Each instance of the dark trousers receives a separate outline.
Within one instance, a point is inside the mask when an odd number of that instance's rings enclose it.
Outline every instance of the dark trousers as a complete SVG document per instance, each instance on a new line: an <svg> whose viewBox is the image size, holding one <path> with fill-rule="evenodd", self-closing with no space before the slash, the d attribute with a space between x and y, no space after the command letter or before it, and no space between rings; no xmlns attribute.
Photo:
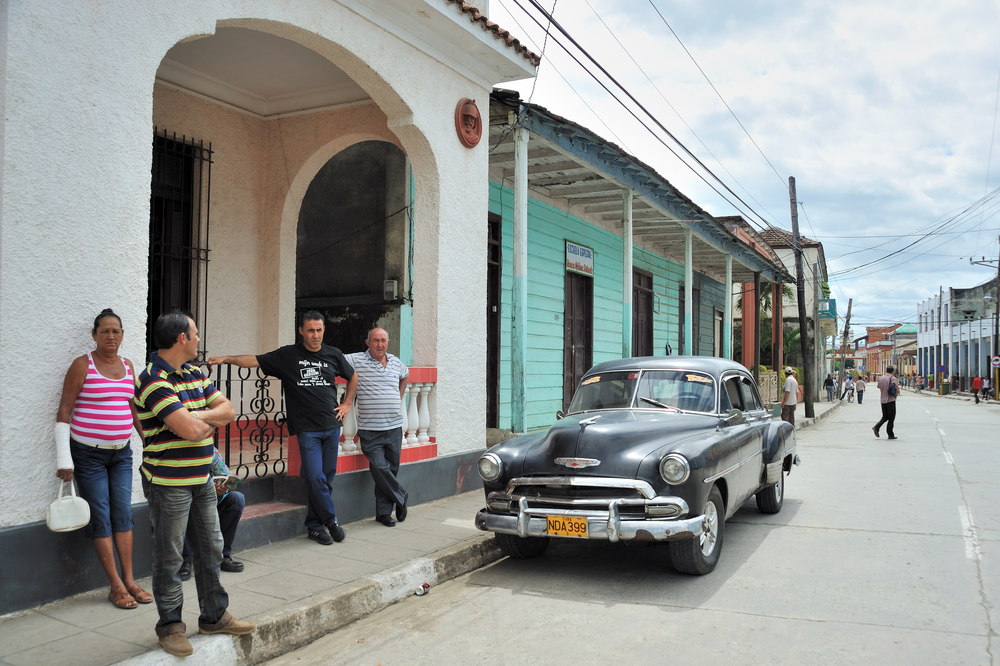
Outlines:
<svg viewBox="0 0 1000 666"><path fill-rule="evenodd" d="M232 547L236 532L239 523L245 506L245 497L241 492L233 490L218 499L217 508L219 519L219 525L223 540L223 548L222 553L223 557L232 557ZM193 558L189 535L192 527L189 525L188 532L185 536L183 558L184 562L191 562Z"/></svg>
<svg viewBox="0 0 1000 666"><path fill-rule="evenodd" d="M979 396L979 389L972 389L972 392L975 398L975 404L979 404L980 401Z"/></svg>
<svg viewBox="0 0 1000 666"><path fill-rule="evenodd" d="M894 432L893 427L896 414L896 401L886 402L881 404L882 416L881 420L875 424L875 429L878 430L884 424L886 424L886 431L889 438L894 437Z"/></svg>
<svg viewBox="0 0 1000 666"><path fill-rule="evenodd" d="M374 484L376 516L390 515L397 504L405 505L408 497L407 493L401 486L396 477L399 468L402 440L402 427L385 431L358 429L361 448L369 463L369 468Z"/></svg>
<svg viewBox="0 0 1000 666"><path fill-rule="evenodd" d="M857 391L857 401L859 405L863 403L864 391Z"/></svg>

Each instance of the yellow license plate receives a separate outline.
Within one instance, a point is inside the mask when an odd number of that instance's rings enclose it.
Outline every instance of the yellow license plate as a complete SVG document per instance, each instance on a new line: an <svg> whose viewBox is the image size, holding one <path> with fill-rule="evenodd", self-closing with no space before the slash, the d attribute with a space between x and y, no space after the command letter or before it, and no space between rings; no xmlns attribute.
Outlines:
<svg viewBox="0 0 1000 666"><path fill-rule="evenodd" d="M588 524L586 518L563 516L547 516L547 534L551 535L573 537L588 538Z"/></svg>

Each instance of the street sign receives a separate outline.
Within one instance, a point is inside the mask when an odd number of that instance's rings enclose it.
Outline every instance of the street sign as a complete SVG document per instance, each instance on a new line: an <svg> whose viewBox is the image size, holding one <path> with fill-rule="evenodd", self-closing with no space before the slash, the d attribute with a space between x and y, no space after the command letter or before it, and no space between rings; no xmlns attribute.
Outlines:
<svg viewBox="0 0 1000 666"><path fill-rule="evenodd" d="M993 368L1000 368L1000 355L995 355L991 357L991 364Z"/></svg>

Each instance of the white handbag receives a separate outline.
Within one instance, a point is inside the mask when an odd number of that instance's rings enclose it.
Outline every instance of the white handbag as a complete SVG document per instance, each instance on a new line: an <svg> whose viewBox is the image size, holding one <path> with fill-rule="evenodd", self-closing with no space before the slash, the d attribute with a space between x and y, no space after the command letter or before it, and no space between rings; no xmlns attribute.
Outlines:
<svg viewBox="0 0 1000 666"><path fill-rule="evenodd" d="M47 510L46 521L47 527L53 532L66 532L76 530L87 526L90 521L90 510L89 503L83 498L77 495L73 481L69 481L70 493L64 496L63 492L66 482L60 483L59 493L56 499L50 503Z"/></svg>

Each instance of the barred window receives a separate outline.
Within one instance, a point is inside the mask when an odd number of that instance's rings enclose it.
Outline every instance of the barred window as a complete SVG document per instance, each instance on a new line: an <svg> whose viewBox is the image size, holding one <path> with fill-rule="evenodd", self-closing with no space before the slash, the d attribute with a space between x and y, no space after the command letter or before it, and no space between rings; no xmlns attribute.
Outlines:
<svg viewBox="0 0 1000 666"><path fill-rule="evenodd" d="M207 341L206 321L209 224L209 207L212 155L212 145L158 129L154 131L150 209L147 314L147 354L156 348L152 338L153 324L159 315L175 308L191 312L200 330L201 344L198 357L203 359Z"/></svg>

